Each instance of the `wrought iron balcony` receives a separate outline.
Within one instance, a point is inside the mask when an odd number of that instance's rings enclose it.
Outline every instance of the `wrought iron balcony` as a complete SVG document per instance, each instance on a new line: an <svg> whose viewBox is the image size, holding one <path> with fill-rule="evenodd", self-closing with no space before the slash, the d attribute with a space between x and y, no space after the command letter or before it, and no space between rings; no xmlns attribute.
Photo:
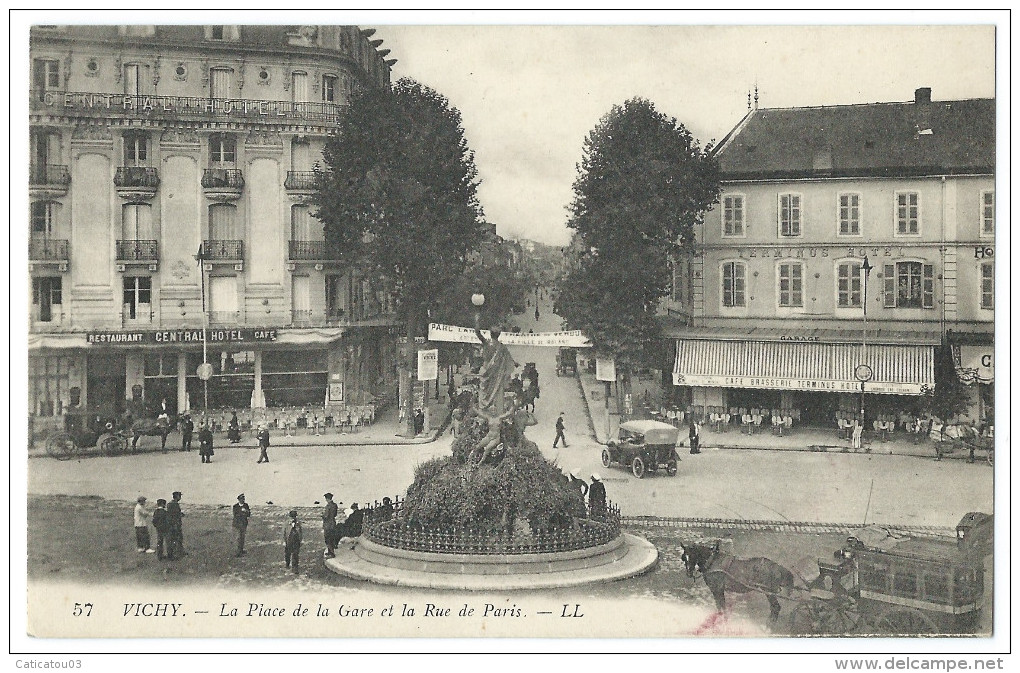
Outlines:
<svg viewBox="0 0 1020 673"><path fill-rule="evenodd" d="M204 170L201 182L203 188L208 189L227 189L241 191L245 185L242 171L238 169L214 168L208 168Z"/></svg>
<svg viewBox="0 0 1020 673"><path fill-rule="evenodd" d="M204 260L223 261L236 261L243 260L243 251L244 245L242 240L224 240L210 239L204 241L203 246Z"/></svg>
<svg viewBox="0 0 1020 673"><path fill-rule="evenodd" d="M289 243L289 260L315 261L326 260L327 256L325 241L299 241L291 240Z"/></svg>
<svg viewBox="0 0 1020 673"><path fill-rule="evenodd" d="M69 260L69 244L67 239L53 239L31 238L29 244L29 260L34 261L57 262L65 262Z"/></svg>
<svg viewBox="0 0 1020 673"><path fill-rule="evenodd" d="M278 122L289 123L300 120L332 126L337 123L347 106L341 103L323 102L303 102L152 95L137 95L121 93L81 92L61 92L36 89L31 91L30 104L31 111L36 113L69 115L78 118L84 117L101 118L114 117L177 121L183 119L242 120L261 123Z"/></svg>
<svg viewBox="0 0 1020 673"><path fill-rule="evenodd" d="M159 186L160 182L157 169L152 167L136 166L124 166L118 168L114 178L114 182L117 187L135 187L146 188L155 190Z"/></svg>
<svg viewBox="0 0 1020 673"><path fill-rule="evenodd" d="M116 252L118 261L158 261L159 257L158 252L158 241L154 240L117 240L117 248Z"/></svg>
<svg viewBox="0 0 1020 673"><path fill-rule="evenodd" d="M316 188L316 173L312 171L288 171L284 185L286 190L295 191L314 191Z"/></svg>
<svg viewBox="0 0 1020 673"><path fill-rule="evenodd" d="M67 165L41 164L30 164L30 185L58 185L65 186L69 185L71 178Z"/></svg>

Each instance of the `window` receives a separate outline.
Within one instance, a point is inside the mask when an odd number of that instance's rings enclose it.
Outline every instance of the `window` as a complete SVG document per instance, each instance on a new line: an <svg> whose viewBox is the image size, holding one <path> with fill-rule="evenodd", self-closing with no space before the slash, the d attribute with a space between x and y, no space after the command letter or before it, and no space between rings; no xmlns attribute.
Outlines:
<svg viewBox="0 0 1020 673"><path fill-rule="evenodd" d="M919 194L915 192L896 193L896 231L897 235L915 235L919 234Z"/></svg>
<svg viewBox="0 0 1020 673"><path fill-rule="evenodd" d="M727 195L723 197L723 236L733 236L738 237L744 235L745 212L743 195Z"/></svg>
<svg viewBox="0 0 1020 673"><path fill-rule="evenodd" d="M231 87L232 71L227 68L212 68L210 71L210 97L214 99L226 99L231 97Z"/></svg>
<svg viewBox="0 0 1020 673"><path fill-rule="evenodd" d="M122 211L122 240L133 241L154 240L152 225L151 204L124 204Z"/></svg>
<svg viewBox="0 0 1020 673"><path fill-rule="evenodd" d="M981 224L980 233L984 236L989 236L994 235L994 190L981 191Z"/></svg>
<svg viewBox="0 0 1020 673"><path fill-rule="evenodd" d="M338 99L338 78L333 75L324 75L322 79L322 100L325 102L336 102Z"/></svg>
<svg viewBox="0 0 1020 673"><path fill-rule="evenodd" d="M210 27L210 39L215 40L226 40L226 26L222 25L215 25Z"/></svg>
<svg viewBox="0 0 1020 673"><path fill-rule="evenodd" d="M124 166L147 166L148 152L148 138L146 134L128 134L124 136Z"/></svg>
<svg viewBox="0 0 1020 673"><path fill-rule="evenodd" d="M860 235L860 194L855 193L839 194L839 212L838 217L839 223L839 227L838 231L840 236L855 236Z"/></svg>
<svg viewBox="0 0 1020 673"><path fill-rule="evenodd" d="M291 93L293 102L306 102L308 99L308 80L307 73L303 72L293 72L291 82Z"/></svg>
<svg viewBox="0 0 1020 673"><path fill-rule="evenodd" d="M724 307L746 307L746 302L745 296L746 292L746 267L743 263L737 262L729 262L723 264L722 274L723 284L723 292L722 301Z"/></svg>
<svg viewBox="0 0 1020 673"><path fill-rule="evenodd" d="M325 297L327 317L332 320L337 320L341 319L344 313L344 303L343 289L344 291L343 277L336 274L328 274L325 278Z"/></svg>
<svg viewBox="0 0 1020 673"><path fill-rule="evenodd" d="M209 236L210 240L222 241L229 240L236 240L235 231L235 224L236 207L231 204L214 204L209 207Z"/></svg>
<svg viewBox="0 0 1020 673"><path fill-rule="evenodd" d="M862 292L861 263L857 262L843 262L837 266L837 308L860 308L862 304L861 296Z"/></svg>
<svg viewBox="0 0 1020 673"><path fill-rule="evenodd" d="M54 232L55 218L56 213L59 208L59 204L54 202L40 201L31 203L30 212L31 236L34 238L48 238L52 236Z"/></svg>
<svg viewBox="0 0 1020 673"><path fill-rule="evenodd" d="M885 299L884 306L890 308L934 308L934 269L933 265L920 262L899 262L884 265L884 291Z"/></svg>
<svg viewBox="0 0 1020 673"><path fill-rule="evenodd" d="M222 165L228 165L232 167L236 160L236 143L233 136L225 134L213 134L210 138L210 160L213 166Z"/></svg>
<svg viewBox="0 0 1020 673"><path fill-rule="evenodd" d="M124 64L124 76L125 94L130 95L137 95L142 93L142 77L143 67L137 64Z"/></svg>
<svg viewBox="0 0 1020 673"><path fill-rule="evenodd" d="M798 194L781 194L779 198L780 235L784 236L800 236L801 232L801 196Z"/></svg>
<svg viewBox="0 0 1020 673"><path fill-rule="evenodd" d="M48 59L35 59L33 62L33 87L38 91L40 98L46 91L60 88L60 80L59 61Z"/></svg>
<svg viewBox="0 0 1020 673"><path fill-rule="evenodd" d="M40 322L52 322L55 316L59 319L59 314L54 312L54 308L62 305L62 283L60 277L34 277L33 282L33 318Z"/></svg>
<svg viewBox="0 0 1020 673"><path fill-rule="evenodd" d="M145 276L123 278L123 316L125 320L136 320L149 321L151 317L151 277Z"/></svg>
<svg viewBox="0 0 1020 673"><path fill-rule="evenodd" d="M803 265L799 263L784 263L779 265L779 307L803 307Z"/></svg>
<svg viewBox="0 0 1020 673"><path fill-rule="evenodd" d="M122 36L137 37L149 37L155 35L155 25L128 25L126 26L119 26L118 31Z"/></svg>
<svg viewBox="0 0 1020 673"><path fill-rule="evenodd" d="M983 263L981 266L981 309L994 309L994 265L991 263Z"/></svg>

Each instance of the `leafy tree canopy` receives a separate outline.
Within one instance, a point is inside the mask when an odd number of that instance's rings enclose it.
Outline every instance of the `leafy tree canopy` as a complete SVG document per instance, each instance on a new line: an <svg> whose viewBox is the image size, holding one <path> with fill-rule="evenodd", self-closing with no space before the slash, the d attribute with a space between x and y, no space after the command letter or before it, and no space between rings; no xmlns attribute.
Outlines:
<svg viewBox="0 0 1020 673"><path fill-rule="evenodd" d="M339 123L338 133L324 148L326 170L318 172L317 217L324 222L328 249L341 260L394 279L400 316L415 323L422 318L450 283L465 270L469 252L478 248L484 233L481 209L477 199L478 178L472 151L468 149L459 111L437 92L410 79L401 79L390 89L366 89L356 96Z"/></svg>
<svg viewBox="0 0 1020 673"><path fill-rule="evenodd" d="M613 108L586 137L576 179L568 226L575 231L572 247L578 252L572 268L558 290L558 308L571 328L584 330L599 352L613 355L623 367L641 365L661 334L654 315L659 300L668 294L671 281L670 261L692 250L695 225L703 221L704 214L719 197L719 172L710 144L703 148L683 125L658 111L649 100L635 98Z"/></svg>

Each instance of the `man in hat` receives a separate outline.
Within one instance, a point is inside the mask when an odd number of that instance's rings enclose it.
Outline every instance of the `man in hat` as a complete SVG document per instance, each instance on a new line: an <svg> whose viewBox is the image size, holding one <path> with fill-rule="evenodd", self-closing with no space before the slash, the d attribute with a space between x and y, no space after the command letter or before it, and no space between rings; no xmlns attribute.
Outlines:
<svg viewBox="0 0 1020 673"><path fill-rule="evenodd" d="M182 442L181 451L191 451L192 437L194 429L194 423L189 412L184 412L180 424L182 435Z"/></svg>
<svg viewBox="0 0 1020 673"><path fill-rule="evenodd" d="M214 454L213 447L214 438L211 429L211 421L207 419L200 424L200 428L198 434L198 440L200 444L199 454L202 463L211 463L211 458Z"/></svg>
<svg viewBox="0 0 1020 673"><path fill-rule="evenodd" d="M268 429L265 424L261 424L257 436L259 443L260 451L260 455L257 463L269 462L268 451L270 443L270 437Z"/></svg>
<svg viewBox="0 0 1020 673"><path fill-rule="evenodd" d="M184 514L181 509L180 503L182 496L182 492L176 491L172 495L172 499L167 505L167 512L169 524L169 543L168 558L172 560L180 556L186 556L183 545L183 520Z"/></svg>
<svg viewBox="0 0 1020 673"><path fill-rule="evenodd" d="M166 500L161 498L157 500L157 506L152 515L152 522L156 532L157 541L156 548L157 558L162 561L167 554L168 548L169 522L168 514L166 510Z"/></svg>
<svg viewBox="0 0 1020 673"><path fill-rule="evenodd" d="M298 514L296 510L291 510L289 513L290 520L283 526L283 534L285 549L285 561L287 569L292 567L296 575L298 573L299 559L299 555L302 539L302 528L298 518Z"/></svg>
<svg viewBox="0 0 1020 673"><path fill-rule="evenodd" d="M326 548L324 554L325 558L333 558L335 555L335 549L338 538L338 531L336 518L339 512L338 505L334 502L332 493L325 493L324 496L327 502L322 513L323 532Z"/></svg>
<svg viewBox="0 0 1020 673"><path fill-rule="evenodd" d="M251 514L250 508L245 499L244 493L237 495L237 502L233 506L233 527L237 532L237 549L236 556L239 557L245 555L244 545L247 527Z"/></svg>
<svg viewBox="0 0 1020 673"><path fill-rule="evenodd" d="M588 490L588 497L590 516L593 518L601 518L605 516L607 503L606 490L599 473L593 472L591 476L592 482Z"/></svg>
<svg viewBox="0 0 1020 673"><path fill-rule="evenodd" d="M555 423L556 435L554 441L553 448L557 448L558 443L562 438L564 449L568 446L564 434L565 426L563 420L564 412L561 411Z"/></svg>
<svg viewBox="0 0 1020 673"><path fill-rule="evenodd" d="M574 468L569 475L568 481L570 486L580 493L582 500L582 505L584 499L588 492L588 486L586 482L580 478L580 468Z"/></svg>
<svg viewBox="0 0 1020 673"><path fill-rule="evenodd" d="M145 496L138 496L136 504L134 508L134 526L136 535L137 553L154 553L155 550L151 548L150 541L150 536L148 526L148 513L145 508L147 500Z"/></svg>

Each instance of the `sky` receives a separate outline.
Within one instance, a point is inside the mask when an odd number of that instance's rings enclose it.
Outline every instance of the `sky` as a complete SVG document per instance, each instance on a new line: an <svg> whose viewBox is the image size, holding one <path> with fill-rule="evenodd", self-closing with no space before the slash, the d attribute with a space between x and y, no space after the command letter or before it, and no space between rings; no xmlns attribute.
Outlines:
<svg viewBox="0 0 1020 673"><path fill-rule="evenodd" d="M608 110L635 96L649 98L660 111L684 124L703 143L722 139L747 112L747 93L758 85L760 107L810 106L912 100L916 87L931 87L934 100L995 97L995 28L991 26L821 26L651 25L574 26L502 25L417 26L362 23L377 30L375 35L399 62L393 67L393 80L409 76L443 93L462 114L465 133L481 177L479 195L486 217L503 237L523 237L558 246L568 242L567 213L584 138ZM663 14L663 19L676 21L677 14Z"/></svg>

